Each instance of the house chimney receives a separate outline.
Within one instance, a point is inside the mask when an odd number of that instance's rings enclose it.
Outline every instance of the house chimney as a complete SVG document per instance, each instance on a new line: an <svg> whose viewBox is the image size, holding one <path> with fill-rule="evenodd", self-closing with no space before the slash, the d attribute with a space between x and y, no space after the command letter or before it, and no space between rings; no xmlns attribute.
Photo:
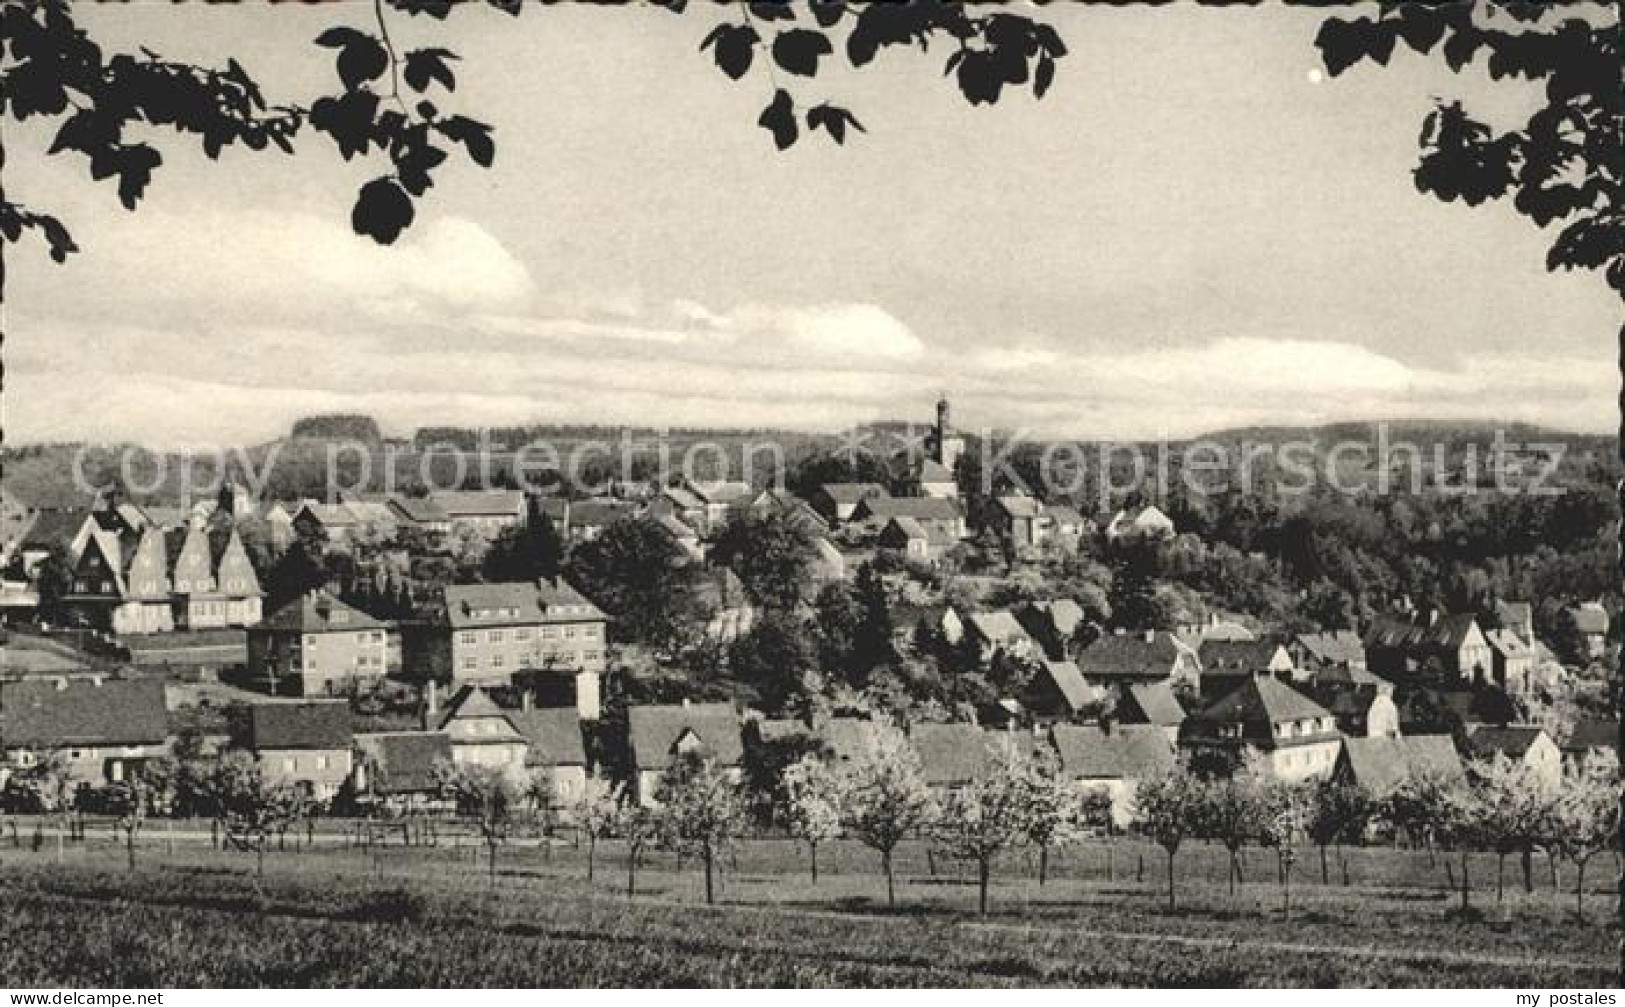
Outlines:
<svg viewBox="0 0 1625 1007"><path fill-rule="evenodd" d="M1146 629L1143 633L1144 640L1148 643L1154 642L1155 636L1155 629Z"/></svg>
<svg viewBox="0 0 1625 1007"><path fill-rule="evenodd" d="M528 688L521 690L521 707L522 711L528 712L532 710L534 705L532 690Z"/></svg>
<svg viewBox="0 0 1625 1007"><path fill-rule="evenodd" d="M427 716L433 716L439 713L439 697L438 682L431 678L426 684L424 695L425 712Z"/></svg>

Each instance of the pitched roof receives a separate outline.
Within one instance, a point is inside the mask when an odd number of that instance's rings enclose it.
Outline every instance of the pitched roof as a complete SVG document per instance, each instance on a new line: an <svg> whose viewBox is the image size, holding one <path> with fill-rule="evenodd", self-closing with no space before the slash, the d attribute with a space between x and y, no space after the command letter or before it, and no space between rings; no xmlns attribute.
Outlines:
<svg viewBox="0 0 1625 1007"><path fill-rule="evenodd" d="M1364 644L1357 633L1350 630L1340 630L1333 632L1302 633L1296 636L1295 641L1314 661L1330 665L1363 663L1366 657Z"/></svg>
<svg viewBox="0 0 1625 1007"><path fill-rule="evenodd" d="M606 618L601 611L561 578L554 581L490 583L446 586L444 593L447 618L453 629L473 626L601 621Z"/></svg>
<svg viewBox="0 0 1625 1007"><path fill-rule="evenodd" d="M975 612L966 616L964 621L967 629L973 631L990 644L998 645L1013 641L1019 642L1032 640L1029 635L1012 613L1005 610L988 612Z"/></svg>
<svg viewBox="0 0 1625 1007"><path fill-rule="evenodd" d="M1485 636L1491 648L1505 658L1510 659L1534 658L1534 652L1529 643L1516 631L1510 628L1500 628L1486 631Z"/></svg>
<svg viewBox="0 0 1625 1007"><path fill-rule="evenodd" d="M1436 776L1446 780L1461 779L1463 767L1450 735L1416 735L1403 737L1345 737L1334 774L1340 778L1360 786L1375 796L1385 796L1406 779L1422 775Z"/></svg>
<svg viewBox="0 0 1625 1007"><path fill-rule="evenodd" d="M259 703L248 706L245 718L246 735L242 740L251 750L314 749L348 749L352 743L352 725L348 703L343 700L319 700L314 701Z"/></svg>
<svg viewBox="0 0 1625 1007"><path fill-rule="evenodd" d="M1167 681L1129 683L1125 687L1118 708L1119 719L1126 723L1139 722L1162 727L1176 727L1184 721L1186 714Z"/></svg>
<svg viewBox="0 0 1625 1007"><path fill-rule="evenodd" d="M1299 720L1331 718L1332 714L1315 701L1269 675L1256 675L1248 678L1227 694L1189 718L1203 724L1243 724L1249 737L1274 739L1272 725Z"/></svg>
<svg viewBox="0 0 1625 1007"><path fill-rule="evenodd" d="M431 493L429 498L440 507L449 519L489 516L518 516L524 512L524 494L517 490L490 490L456 491L447 490Z"/></svg>
<svg viewBox="0 0 1625 1007"><path fill-rule="evenodd" d="M1497 601L1496 606L1496 614L1504 627L1515 628L1530 625L1532 618L1532 606L1529 602Z"/></svg>
<svg viewBox="0 0 1625 1007"><path fill-rule="evenodd" d="M403 496L391 497L388 505L395 513L410 522L420 524L434 524L443 523L449 520L449 516L440 504L430 497Z"/></svg>
<svg viewBox="0 0 1625 1007"><path fill-rule="evenodd" d="M69 547L87 520L92 517L89 507L75 507L59 510L41 510L21 540L21 547L28 550L49 549L58 546L65 548Z"/></svg>
<svg viewBox="0 0 1625 1007"><path fill-rule="evenodd" d="M1593 748L1605 748L1614 749L1619 745L1621 738L1619 721L1589 718L1576 721L1568 739L1560 746L1565 753L1581 753Z"/></svg>
<svg viewBox="0 0 1625 1007"><path fill-rule="evenodd" d="M902 516L907 516L922 521L958 521L962 516L959 504L953 499L937 497L868 497L857 504L856 514L880 520Z"/></svg>
<svg viewBox="0 0 1625 1007"><path fill-rule="evenodd" d="M451 763L453 756L449 735L439 732L391 732L385 733L355 734L354 744L372 767L372 789L381 794L425 793L436 789L435 768L438 763Z"/></svg>
<svg viewBox="0 0 1625 1007"><path fill-rule="evenodd" d="M1204 640L1198 651L1204 677L1227 675L1247 674L1268 669L1272 659L1276 657L1281 645L1273 640Z"/></svg>
<svg viewBox="0 0 1625 1007"><path fill-rule="evenodd" d="M908 540L930 540L926 530L918 521L911 517L905 516L891 518L884 531L889 532L894 529Z"/></svg>
<svg viewBox="0 0 1625 1007"><path fill-rule="evenodd" d="M1015 519L1032 519L1040 516L1044 509L1042 503L1033 497L1022 495L1010 495L997 498L997 506L1008 516Z"/></svg>
<svg viewBox="0 0 1625 1007"><path fill-rule="evenodd" d="M1071 709L1075 712L1087 705L1094 696L1096 691L1085 680L1075 663L1071 661L1056 661L1044 660L1039 674L1044 674L1048 676Z"/></svg>
<svg viewBox="0 0 1625 1007"><path fill-rule="evenodd" d="M1174 744L1165 732L1155 727L1120 726L1110 732L1097 725L1059 724L1052 728L1051 740L1059 757L1062 774L1073 779L1139 779L1171 767L1175 760Z"/></svg>
<svg viewBox="0 0 1625 1007"><path fill-rule="evenodd" d="M1156 632L1149 641L1141 634L1113 634L1100 637L1081 652L1077 659L1081 671L1089 680L1133 678L1160 679L1168 677L1181 656L1195 657L1194 652L1166 632Z"/></svg>
<svg viewBox="0 0 1625 1007"><path fill-rule="evenodd" d="M635 765L638 771L663 770L673 765L677 742L690 730L697 737L708 757L721 766L737 766L742 759L742 744L739 720L732 706L725 703L710 704L633 706L628 708L629 738Z"/></svg>
<svg viewBox="0 0 1625 1007"><path fill-rule="evenodd" d="M1468 725L1466 746L1470 754L1484 759L1499 753L1514 759L1522 759L1539 738L1547 733L1542 727L1531 725L1514 725L1500 726L1476 723Z"/></svg>
<svg viewBox="0 0 1625 1007"><path fill-rule="evenodd" d="M44 677L0 684L0 745L9 748L50 748L80 745L139 745L163 743L168 734L165 688L162 679L73 679Z"/></svg>
<svg viewBox="0 0 1625 1007"><path fill-rule="evenodd" d="M747 483L738 481L691 481L686 482L687 488L698 498L708 504L728 505L732 504L750 496L753 488Z"/></svg>
<svg viewBox="0 0 1625 1007"><path fill-rule="evenodd" d="M988 755L986 734L978 725L963 723L940 724L915 724L909 731L908 739L919 758L923 777L928 784L950 786L970 783L980 774Z"/></svg>
<svg viewBox="0 0 1625 1007"><path fill-rule="evenodd" d="M499 707L487 692L477 685L467 683L447 703L442 711L436 727L443 730L454 720L502 717L507 718L510 712Z"/></svg>
<svg viewBox="0 0 1625 1007"><path fill-rule="evenodd" d="M824 483L818 489L836 503L841 505L856 504L869 497L884 497L889 495L886 489L878 483Z"/></svg>
<svg viewBox="0 0 1625 1007"><path fill-rule="evenodd" d="M580 718L575 708L540 708L528 710L508 711L508 719L529 743L526 759L527 766L585 766L587 761Z"/></svg>
<svg viewBox="0 0 1625 1007"><path fill-rule="evenodd" d="M323 591L313 591L289 602L274 613L261 624L264 628L276 631L309 634L387 629L389 625Z"/></svg>

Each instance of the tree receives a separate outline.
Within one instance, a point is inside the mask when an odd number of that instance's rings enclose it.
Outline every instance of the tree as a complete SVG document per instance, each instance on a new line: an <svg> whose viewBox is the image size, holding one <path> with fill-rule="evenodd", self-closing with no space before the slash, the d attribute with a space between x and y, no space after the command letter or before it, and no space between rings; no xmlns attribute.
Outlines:
<svg viewBox="0 0 1625 1007"><path fill-rule="evenodd" d="M793 610L801 604L809 577L809 570L816 557L814 542L805 520L797 515L774 513L762 515L747 511L726 523L713 547L713 559L737 573L753 603L770 611Z"/></svg>
<svg viewBox="0 0 1625 1007"><path fill-rule="evenodd" d="M818 884L818 846L822 842L839 838L842 833L841 816L843 797L841 776L824 760L816 755L808 754L782 772L780 788L784 819L792 836L808 843L811 882Z"/></svg>
<svg viewBox="0 0 1625 1007"><path fill-rule="evenodd" d="M595 773L587 778L577 805L576 818L588 841L587 878L590 884L594 879L597 840L613 835L621 816L621 808L626 799L625 786L613 784Z"/></svg>
<svg viewBox="0 0 1625 1007"><path fill-rule="evenodd" d="M256 887L263 882L265 855L272 837L283 831L301 810L301 803L290 787L266 780L258 760L248 751L234 750L223 754L214 762L204 783L207 802L225 842L252 849L256 856Z"/></svg>
<svg viewBox="0 0 1625 1007"><path fill-rule="evenodd" d="M1327 778L1316 782L1310 792L1304 826L1307 834L1319 849L1322 885L1330 884L1327 850L1330 845L1359 840L1363 836L1373 811L1372 801L1362 788Z"/></svg>
<svg viewBox="0 0 1625 1007"><path fill-rule="evenodd" d="M487 582L524 582L553 579L558 576L563 553L563 546L549 518L537 508L533 509L525 524L505 526L492 540L481 561L482 574Z"/></svg>
<svg viewBox="0 0 1625 1007"><path fill-rule="evenodd" d="M1259 838L1261 829L1268 817L1266 794L1268 783L1267 770L1259 764L1257 757L1250 752L1243 764L1226 777L1209 780L1201 784L1193 822L1195 836L1217 842L1225 848L1229 857L1228 885L1230 894L1234 896L1236 884L1243 879L1241 853L1247 842Z"/></svg>
<svg viewBox="0 0 1625 1007"><path fill-rule="evenodd" d="M1545 97L1519 129L1502 131L1477 118L1458 101L1437 98L1422 127L1420 162L1414 172L1416 188L1447 202L1461 199L1470 206L1510 196L1514 209L1543 228L1557 222L1563 226L1547 257L1548 269L1604 269L1608 284L1625 297L1625 249L1617 239L1622 224L1618 120L1621 113L1620 36L1616 20L1606 16L1583 17L1566 5L1506 0L1484 0L1469 4L1381 3L1377 17L1334 17L1323 24L1316 41L1329 72L1335 76L1366 59L1385 65L1400 41L1423 55L1437 51L1455 73L1482 58L1490 77L1545 82Z"/></svg>
<svg viewBox="0 0 1625 1007"><path fill-rule="evenodd" d="M1575 863L1577 871L1576 890L1576 917L1584 923L1585 872L1590 859L1601 851L1618 848L1621 813L1621 787L1617 773L1596 772L1591 766L1581 766L1566 772L1561 793L1554 810L1554 833L1564 854Z"/></svg>
<svg viewBox="0 0 1625 1007"><path fill-rule="evenodd" d="M1547 783L1543 775L1527 764L1497 753L1491 760L1471 763L1469 768L1483 811L1481 826L1485 844L1497 854L1496 898L1498 906L1504 902L1504 868L1506 855L1516 852L1520 854L1526 892L1532 889L1532 852L1542 837L1552 830L1551 817L1554 813L1557 795Z"/></svg>
<svg viewBox="0 0 1625 1007"><path fill-rule="evenodd" d="M937 804L922 775L918 756L900 730L890 723L875 720L862 750L846 767L842 790L846 798L843 810L843 824L850 835L880 853L886 882L888 906L895 906L895 887L892 856L898 844L930 825L937 816Z"/></svg>
<svg viewBox="0 0 1625 1007"><path fill-rule="evenodd" d="M1030 759L1016 747L1013 737L989 740L982 770L969 785L957 789L948 795L936 824L935 836L950 852L975 862L977 867L979 914L986 915L991 869L999 853L1028 838L1031 811L1037 791L1035 770Z"/></svg>
<svg viewBox="0 0 1625 1007"><path fill-rule="evenodd" d="M150 793L139 775L130 780L111 785L106 793L107 810L115 816L117 829L124 835L128 869L132 874L136 869L136 838L144 824L148 809Z"/></svg>
<svg viewBox="0 0 1625 1007"><path fill-rule="evenodd" d="M157 148L137 137L159 129L197 138L206 156L216 160L227 145L292 154L305 128L326 135L343 158L387 158L383 173L362 184L350 220L355 232L391 244L416 216L415 204L434 184L436 172L456 147L479 167L490 168L496 152L491 124L447 110L457 85L456 54L440 46L398 49L391 31L403 15L443 21L459 8L481 6L440 0L375 0L369 9L355 4L360 24L334 24L313 41L333 53L338 89L306 105L268 101L259 82L233 57L221 69L168 60L142 46L139 54L108 51L76 22L74 5L63 0L7 4L0 29L7 44L0 70L0 92L13 119L61 121L49 152L83 155L92 179L115 179L121 204L134 210L164 158ZM971 105L995 103L1005 87L1030 84L1040 98L1048 89L1067 47L1052 27L1020 14L953 3L874 5L820 2L799 10L788 3L739 3L699 43L725 75L738 81L760 66L773 92L757 122L783 151L805 132L823 131L838 144L864 128L850 111L826 101L811 104L792 95L796 80L809 80L830 64L838 42L852 68L867 67L883 48L927 46L932 39L948 39L945 70ZM8 243L36 230L58 263L78 249L65 224L44 210L0 197L0 233ZM517 16L524 0L488 0L488 5ZM687 0L657 0L652 6L682 13Z"/></svg>
<svg viewBox="0 0 1625 1007"><path fill-rule="evenodd" d="M613 618L617 638L662 647L672 642L682 622L683 611L691 605L694 586L693 570L675 542L655 522L626 518L609 525L600 536L573 549L569 563L569 578Z"/></svg>
<svg viewBox="0 0 1625 1007"><path fill-rule="evenodd" d="M732 847L742 830L744 813L739 784L710 761L686 755L677 761L663 776L656 798L665 833L671 843L682 852L696 853L704 869L706 903L715 902L714 876L718 859Z"/></svg>
<svg viewBox="0 0 1625 1007"><path fill-rule="evenodd" d="M492 767L441 762L434 768L434 777L443 796L454 801L460 813L471 818L487 847L488 882L495 889L498 848L507 841L521 797L513 779L499 769Z"/></svg>
<svg viewBox="0 0 1625 1007"><path fill-rule="evenodd" d="M865 681L878 668L894 664L897 660L891 602L882 577L872 562L866 562L859 567L854 579L854 599L858 612L858 621L853 635L850 671L856 676L855 682Z"/></svg>
<svg viewBox="0 0 1625 1007"><path fill-rule="evenodd" d="M795 703L804 693L804 680L815 659L808 633L799 617L784 610L769 610L742 636L728 646L728 664L734 678L754 689L763 708L769 711L779 711Z"/></svg>
<svg viewBox="0 0 1625 1007"><path fill-rule="evenodd" d="M627 847L627 894L629 898L636 894L636 874L642 852L657 838L660 832L660 823L652 811L631 800L624 800L619 805L619 812L614 828L615 833L621 836Z"/></svg>
<svg viewBox="0 0 1625 1007"><path fill-rule="evenodd" d="M1199 813L1204 800L1203 785L1182 763L1168 770L1141 781L1135 790L1134 799L1135 820L1141 831L1164 849L1167 856L1168 903L1169 911L1176 909L1175 878L1175 857L1184 839L1193 833L1193 822Z"/></svg>
<svg viewBox="0 0 1625 1007"><path fill-rule="evenodd" d="M1052 849L1074 842L1079 836L1082 828L1085 798L1076 787L1058 775L1058 766L1053 758L1035 757L1030 760L1024 826L1026 840L1038 848L1039 854L1038 884L1043 887L1047 880L1049 854ZM1107 795L1107 813L1109 818L1110 800Z"/></svg>

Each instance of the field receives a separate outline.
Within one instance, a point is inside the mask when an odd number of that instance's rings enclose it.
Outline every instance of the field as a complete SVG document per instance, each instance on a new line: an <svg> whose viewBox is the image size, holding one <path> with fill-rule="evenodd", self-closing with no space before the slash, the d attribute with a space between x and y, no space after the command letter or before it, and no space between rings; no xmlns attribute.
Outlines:
<svg viewBox="0 0 1625 1007"><path fill-rule="evenodd" d="M1252 851L1245 883L1229 895L1222 850L1195 846L1179 854L1178 908L1168 910L1162 851L1130 842L1085 845L1053 854L1047 884L1038 886L1030 856L1014 855L996 871L992 913L978 918L970 870L928 860L923 846L899 851L898 906L888 910L872 851L842 843L820 851L820 883L808 880L804 850L782 841L749 842L726 868L717 907L705 906L700 872L667 853L649 854L628 900L625 852L615 843L600 847L594 881L586 881L586 848L510 846L500 852L494 889L478 845L366 850L319 842L314 850L267 855L264 883L256 884L253 857L149 835L130 874L122 851L105 832L93 831L88 842L68 845L60 865L54 848L0 847L0 985L33 986L563 985L588 986L1381 985L1572 987L1617 984L1619 928L1609 885L1614 863L1597 861L1588 876L1590 924L1573 919L1573 870L1554 893L1545 863L1537 864L1535 893L1524 894L1515 859L1508 859L1505 903L1496 907L1494 856L1478 856L1471 866L1475 914L1459 919L1442 858L1390 849L1348 850L1349 885L1334 854L1331 885L1321 885L1315 851L1302 850L1285 919L1273 854Z"/></svg>

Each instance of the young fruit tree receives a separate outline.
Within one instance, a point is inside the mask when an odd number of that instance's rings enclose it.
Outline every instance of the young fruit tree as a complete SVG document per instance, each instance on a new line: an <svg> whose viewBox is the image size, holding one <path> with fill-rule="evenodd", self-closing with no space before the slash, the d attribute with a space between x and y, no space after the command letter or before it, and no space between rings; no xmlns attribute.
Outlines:
<svg viewBox="0 0 1625 1007"><path fill-rule="evenodd" d="M434 774L441 793L446 799L454 801L459 813L469 818L478 830L487 848L488 882L495 889L498 849L508 839L522 796L516 782L501 770L491 767L442 762L435 767Z"/></svg>
<svg viewBox="0 0 1625 1007"><path fill-rule="evenodd" d="M1576 890L1576 918L1584 923L1585 872L1590 859L1605 850L1618 848L1621 817L1621 786L1618 776L1588 771L1583 765L1565 774L1561 795L1554 808L1553 827L1564 854L1575 863L1577 871Z"/></svg>
<svg viewBox="0 0 1625 1007"><path fill-rule="evenodd" d="M1164 849L1167 856L1168 903L1169 911L1176 910L1175 857L1184 839L1194 834L1193 821L1201 811L1204 795L1204 785L1181 763L1171 769L1140 781L1134 792L1135 820L1141 832Z"/></svg>
<svg viewBox="0 0 1625 1007"><path fill-rule="evenodd" d="M640 805L635 801L628 800L619 803L617 816L613 828L614 833L621 837L627 847L627 894L629 898L636 894L636 874L642 853L660 836L661 823L653 811Z"/></svg>
<svg viewBox="0 0 1625 1007"><path fill-rule="evenodd" d="M250 753L238 750L225 753L213 765L205 781L205 792L218 829L226 844L253 850L256 856L256 888L263 882L265 854L272 838L287 827L289 815L297 812L298 805L291 788L266 780L257 759Z"/></svg>
<svg viewBox="0 0 1625 1007"><path fill-rule="evenodd" d="M864 750L848 764L842 789L845 794L843 826L850 835L880 853L886 884L888 906L895 906L894 851L903 840L928 828L937 818L937 803L922 775L919 758L901 731L891 724L876 722L866 741Z"/></svg>
<svg viewBox="0 0 1625 1007"><path fill-rule="evenodd" d="M1483 815L1481 826L1484 844L1497 855L1496 901L1498 906L1505 904L1504 868L1507 855L1516 852L1522 855L1526 892L1532 889L1532 850L1541 838L1551 830L1549 820L1555 810L1557 793L1544 776L1527 764L1498 753L1492 759L1469 764L1469 770L1481 800Z"/></svg>
<svg viewBox="0 0 1625 1007"><path fill-rule="evenodd" d="M945 801L935 830L937 838L953 854L975 862L977 869L979 914L986 915L991 869L1000 853L1026 840L1036 790L1032 760L1018 749L1012 737L988 741L982 770L969 785L953 791Z"/></svg>
<svg viewBox="0 0 1625 1007"><path fill-rule="evenodd" d="M1237 768L1231 776L1201 782L1197 790L1198 797L1192 823L1194 836L1220 843L1228 853L1229 866L1227 877L1229 894L1234 895L1238 881L1243 881L1242 852L1247 842L1257 839L1266 817L1264 803L1265 781L1261 771L1251 764Z"/></svg>
<svg viewBox="0 0 1625 1007"><path fill-rule="evenodd" d="M1363 836L1373 813L1372 802L1368 794L1358 786L1326 778L1318 781L1308 795L1303 829L1318 849L1322 885L1330 885L1328 846L1359 841Z"/></svg>
<svg viewBox="0 0 1625 1007"><path fill-rule="evenodd" d="M667 771L656 794L666 837L680 852L695 854L703 865L707 905L715 903L715 875L719 859L736 843L743 827L744 809L739 783L708 760L690 756L681 759Z"/></svg>
<svg viewBox="0 0 1625 1007"><path fill-rule="evenodd" d="M128 869L131 873L136 870L136 839L145 821L151 793L138 775L129 780L112 785L107 791L107 808L116 818L116 827L124 837Z"/></svg>
<svg viewBox="0 0 1625 1007"><path fill-rule="evenodd" d="M781 777L780 792L784 819L792 836L808 845L811 883L818 884L818 849L819 843L840 838L842 800L841 777L828 763L814 755L809 754L785 769Z"/></svg>
<svg viewBox="0 0 1625 1007"><path fill-rule="evenodd" d="M1075 842L1081 835L1084 797L1076 786L1059 776L1059 766L1053 757L1036 756L1029 760L1025 820L1025 839L1039 849L1038 884L1042 887L1047 881L1049 853L1053 849ZM1106 818L1110 818L1110 796L1106 795Z"/></svg>
<svg viewBox="0 0 1625 1007"><path fill-rule="evenodd" d="M613 836L620 818L622 804L625 799L624 787L614 784L595 773L587 778L576 807L577 824L585 835L588 843L587 878L589 882L594 880L597 843L599 839Z"/></svg>

